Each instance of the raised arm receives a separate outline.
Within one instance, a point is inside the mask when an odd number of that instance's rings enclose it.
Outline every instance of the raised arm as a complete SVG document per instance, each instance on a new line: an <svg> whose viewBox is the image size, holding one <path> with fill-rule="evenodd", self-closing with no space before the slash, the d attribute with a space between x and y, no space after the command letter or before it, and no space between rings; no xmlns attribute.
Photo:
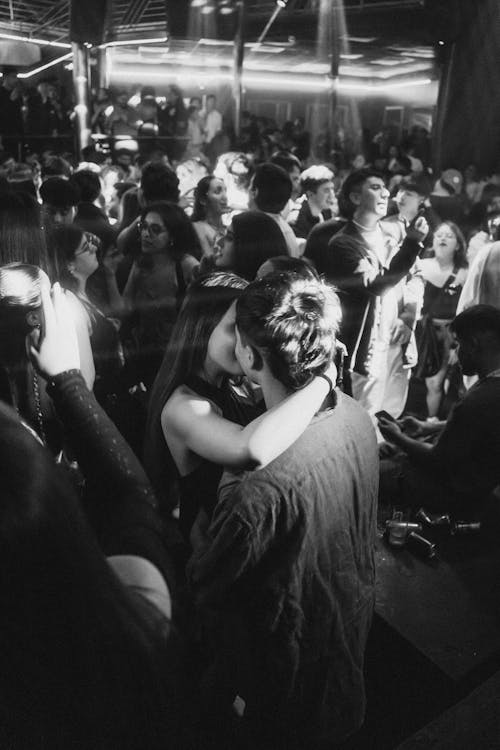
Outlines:
<svg viewBox="0 0 500 750"><path fill-rule="evenodd" d="M156 508L156 500L144 471L134 454L113 423L97 403L93 395L86 386L80 371L80 359L74 325L68 310L67 300L57 283L53 291L53 302L48 287L42 289L42 300L44 315L44 334L38 348L31 348L31 356L36 367L48 383L47 391L52 399L58 416L63 424L68 441L86 478L97 484L113 498L144 500Z"/></svg>
<svg viewBox="0 0 500 750"><path fill-rule="evenodd" d="M358 293L365 291L377 296L403 279L414 263L422 247L420 243L427 233L427 224L421 216L414 227L409 229L400 249L392 259L388 268L381 268L368 258L362 244L359 239L347 234L339 234L334 236L329 245L329 251L324 270L328 279L334 283L340 289L347 292Z"/></svg>
<svg viewBox="0 0 500 750"><path fill-rule="evenodd" d="M196 454L212 462L236 469L261 468L282 453L299 438L323 403L330 390L327 380L317 376L309 385L297 391L244 427L230 421L219 415L208 400L182 392L175 394L167 403L162 413L162 428L168 444L170 435L180 441ZM327 375L335 383L336 373L333 365Z"/></svg>

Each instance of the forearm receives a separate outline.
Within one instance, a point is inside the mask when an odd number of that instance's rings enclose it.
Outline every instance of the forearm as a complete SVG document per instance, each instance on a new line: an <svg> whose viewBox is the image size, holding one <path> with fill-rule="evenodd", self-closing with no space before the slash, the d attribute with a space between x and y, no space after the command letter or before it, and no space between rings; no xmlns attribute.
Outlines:
<svg viewBox="0 0 500 750"><path fill-rule="evenodd" d="M315 414L319 409L328 394L329 389L327 381L323 378L317 377L305 387L295 392L253 421L242 431L241 438L246 441L250 460L254 461L259 466L264 466L282 453L298 439L307 427Z"/></svg>
<svg viewBox="0 0 500 750"><path fill-rule="evenodd" d="M432 454L433 450L433 446L428 443L417 440L402 433L393 440L393 442L406 453L411 460L419 463L419 465L429 468L434 465L434 458Z"/></svg>
<svg viewBox="0 0 500 750"><path fill-rule="evenodd" d="M54 404L57 415L61 421L70 446L76 457L85 477L106 490L112 498L134 499L141 502L145 501L156 508L156 499L143 469L135 455L116 427L99 405L92 394L87 388L80 372L72 370L56 376L50 381L47 390Z"/></svg>
<svg viewBox="0 0 500 750"><path fill-rule="evenodd" d="M418 241L406 236L399 251L394 257L391 262L388 269L374 279L367 287L370 292L377 295L381 294L388 288L395 286L400 280L404 278L414 263L422 247Z"/></svg>

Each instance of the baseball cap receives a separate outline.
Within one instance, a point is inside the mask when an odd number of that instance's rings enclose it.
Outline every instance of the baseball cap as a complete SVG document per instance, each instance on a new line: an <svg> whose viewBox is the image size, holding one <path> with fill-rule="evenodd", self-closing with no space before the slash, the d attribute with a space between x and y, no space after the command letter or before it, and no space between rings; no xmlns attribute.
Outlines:
<svg viewBox="0 0 500 750"><path fill-rule="evenodd" d="M443 171L440 178L440 181L443 187L451 193L459 194L461 192L463 183L463 178L461 174L458 170L452 169L448 169Z"/></svg>

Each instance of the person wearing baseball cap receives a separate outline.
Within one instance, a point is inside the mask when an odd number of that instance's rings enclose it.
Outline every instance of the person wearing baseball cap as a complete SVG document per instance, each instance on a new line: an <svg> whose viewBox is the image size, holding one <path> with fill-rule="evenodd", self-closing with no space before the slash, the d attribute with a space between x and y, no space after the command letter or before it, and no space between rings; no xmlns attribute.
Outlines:
<svg viewBox="0 0 500 750"><path fill-rule="evenodd" d="M431 206L438 216L441 224L444 221L451 221L462 227L465 220L465 210L466 204L464 195L462 191L463 185L463 178L461 173L454 168L450 168L443 171L436 182L429 198Z"/></svg>

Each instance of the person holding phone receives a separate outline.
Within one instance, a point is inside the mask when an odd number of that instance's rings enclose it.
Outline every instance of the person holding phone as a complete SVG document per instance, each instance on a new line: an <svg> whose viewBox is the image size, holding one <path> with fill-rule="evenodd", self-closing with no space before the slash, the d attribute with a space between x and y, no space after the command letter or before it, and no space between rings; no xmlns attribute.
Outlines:
<svg viewBox="0 0 500 750"><path fill-rule="evenodd" d="M379 428L384 438L400 450L396 458L381 461L380 499L384 501L419 507L425 501L426 507L436 509L463 508L476 511L480 505L500 483L500 465L498 461L500 450L500 310L490 305L476 305L459 314L450 325L450 330L457 342L457 355L464 375L479 375L478 381L455 406L446 422L430 423L408 417L398 421L390 421L383 412L378 413ZM432 443L426 439L437 437Z"/></svg>

